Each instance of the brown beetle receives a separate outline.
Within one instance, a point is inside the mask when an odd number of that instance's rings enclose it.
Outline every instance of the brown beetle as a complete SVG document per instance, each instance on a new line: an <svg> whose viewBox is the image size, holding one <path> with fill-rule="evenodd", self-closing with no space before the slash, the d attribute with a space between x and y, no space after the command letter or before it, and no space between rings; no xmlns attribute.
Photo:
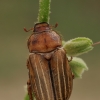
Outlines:
<svg viewBox="0 0 100 100"><path fill-rule="evenodd" d="M31 100L33 100L32 93L35 95L36 100L68 100L71 94L72 90L73 80L73 76L70 68L68 63L68 59L67 59L65 51L62 47L62 42L61 37L56 33L58 32L53 31L51 27L50 27L48 23L44 22L43 23L39 23L35 24L34 28L33 33L29 38L27 43L30 54L29 57L27 64L27 66L29 70L29 81L27 82L28 88L28 92L30 99Z"/></svg>

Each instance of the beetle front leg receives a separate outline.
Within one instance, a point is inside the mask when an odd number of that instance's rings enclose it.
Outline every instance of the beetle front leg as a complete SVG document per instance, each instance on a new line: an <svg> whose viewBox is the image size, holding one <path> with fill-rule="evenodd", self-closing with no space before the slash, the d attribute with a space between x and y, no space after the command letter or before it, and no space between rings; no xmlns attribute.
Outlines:
<svg viewBox="0 0 100 100"><path fill-rule="evenodd" d="M33 100L32 93L32 89L30 80L28 80L27 83L27 87L28 93L30 100Z"/></svg>
<svg viewBox="0 0 100 100"><path fill-rule="evenodd" d="M28 70L29 68L29 59L27 59L26 64Z"/></svg>
<svg viewBox="0 0 100 100"><path fill-rule="evenodd" d="M29 100L33 100L32 93L32 87L30 79L30 74L29 76L29 80L27 82L27 89L29 97ZM27 59L27 61L26 65L29 70L30 64L29 63L29 59Z"/></svg>

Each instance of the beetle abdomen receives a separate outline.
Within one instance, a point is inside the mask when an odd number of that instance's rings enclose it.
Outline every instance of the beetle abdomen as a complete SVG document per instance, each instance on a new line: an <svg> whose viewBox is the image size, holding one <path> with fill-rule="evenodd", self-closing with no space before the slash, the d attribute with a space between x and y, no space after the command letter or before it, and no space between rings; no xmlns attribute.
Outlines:
<svg viewBox="0 0 100 100"><path fill-rule="evenodd" d="M68 59L66 57L65 51L62 49L58 50L53 54L51 61L51 68L53 77L54 91L55 89L56 100L68 100L71 94L73 82L72 76L72 72L71 71L68 63Z"/></svg>
<svg viewBox="0 0 100 100"><path fill-rule="evenodd" d="M68 64L68 61L66 57L65 51L63 49L59 49L57 50L53 53L51 53L51 59L49 60L45 59L45 57L44 56L40 54L36 54L34 53L29 56L29 74L31 82L32 88L33 91L36 97L36 100L68 100L70 96L72 89L72 82L73 84L72 77L72 73Z"/></svg>
<svg viewBox="0 0 100 100"><path fill-rule="evenodd" d="M33 34L29 37L28 42L28 47L30 52L49 52L53 50L62 45L60 36L54 31L50 30L50 31L43 32L35 34Z"/></svg>
<svg viewBox="0 0 100 100"><path fill-rule="evenodd" d="M31 54L29 58L30 65L29 70L30 78L33 92L34 92L36 99L37 100L55 100L54 97L51 81L51 79L48 65L48 61L42 56L38 54Z"/></svg>

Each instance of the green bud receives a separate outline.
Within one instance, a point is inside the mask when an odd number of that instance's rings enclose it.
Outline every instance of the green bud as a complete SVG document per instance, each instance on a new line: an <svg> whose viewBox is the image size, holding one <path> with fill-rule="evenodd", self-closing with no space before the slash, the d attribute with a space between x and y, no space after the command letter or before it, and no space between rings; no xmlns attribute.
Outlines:
<svg viewBox="0 0 100 100"><path fill-rule="evenodd" d="M92 40L88 38L84 37L77 37L79 38L72 39L66 42L63 46L63 47L66 51L69 56L76 56L80 55L84 53L86 53L93 49L93 45L92 47L93 43Z"/></svg>
<svg viewBox="0 0 100 100"><path fill-rule="evenodd" d="M62 45L65 45L66 41L62 40Z"/></svg>
<svg viewBox="0 0 100 100"><path fill-rule="evenodd" d="M84 71L87 70L88 70L88 68L86 64L81 58L73 57L72 61L70 62L69 63L70 66L75 78L81 78Z"/></svg>

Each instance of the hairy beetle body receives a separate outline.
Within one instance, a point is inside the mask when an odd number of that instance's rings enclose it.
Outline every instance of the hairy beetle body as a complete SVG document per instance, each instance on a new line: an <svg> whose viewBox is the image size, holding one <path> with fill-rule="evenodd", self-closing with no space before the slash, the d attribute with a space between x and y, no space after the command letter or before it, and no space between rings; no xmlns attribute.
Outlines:
<svg viewBox="0 0 100 100"><path fill-rule="evenodd" d="M28 61L29 77L30 82L31 86L31 89L29 92L30 100L32 100L31 92L30 92L31 90L34 93L36 100L68 100L71 94L72 89L73 81L72 73L69 66L67 57L66 56L65 50L61 47L61 39L59 35L54 31L50 30L50 28L47 23L41 23L35 26L34 33L29 37L28 42L28 46L30 53Z"/></svg>

